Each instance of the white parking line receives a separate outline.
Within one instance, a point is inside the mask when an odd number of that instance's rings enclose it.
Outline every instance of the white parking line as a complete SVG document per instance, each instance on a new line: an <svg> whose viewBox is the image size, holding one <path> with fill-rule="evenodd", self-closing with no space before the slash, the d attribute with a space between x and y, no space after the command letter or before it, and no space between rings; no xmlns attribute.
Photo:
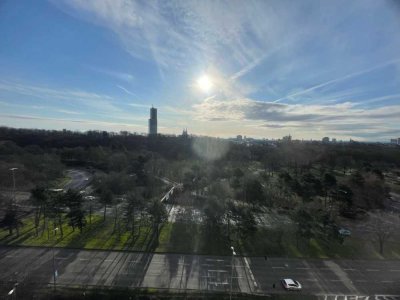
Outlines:
<svg viewBox="0 0 400 300"><path fill-rule="evenodd" d="M376 272L381 270L375 269L366 269L366 271L371 272Z"/></svg>
<svg viewBox="0 0 400 300"><path fill-rule="evenodd" d="M350 268L346 268L342 270L349 271L354 271L357 269Z"/></svg>
<svg viewBox="0 0 400 300"><path fill-rule="evenodd" d="M388 271L393 272L400 272L400 269L391 269Z"/></svg>
<svg viewBox="0 0 400 300"><path fill-rule="evenodd" d="M221 262L225 260L217 259L204 259L207 261L212 261Z"/></svg>
<svg viewBox="0 0 400 300"><path fill-rule="evenodd" d="M284 267L272 266L273 269L284 269Z"/></svg>

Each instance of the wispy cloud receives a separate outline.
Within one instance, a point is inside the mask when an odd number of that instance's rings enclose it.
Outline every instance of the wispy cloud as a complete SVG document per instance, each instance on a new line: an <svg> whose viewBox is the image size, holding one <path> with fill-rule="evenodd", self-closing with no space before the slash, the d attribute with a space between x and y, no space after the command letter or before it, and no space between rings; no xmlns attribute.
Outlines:
<svg viewBox="0 0 400 300"><path fill-rule="evenodd" d="M53 123L78 123L91 125L112 126L121 126L131 128L140 128L142 129L146 127L141 124L128 123L112 122L108 122L89 119L76 119L54 118L30 115L6 114L0 114L0 118L18 119L25 120L46 121L50 121Z"/></svg>
<svg viewBox="0 0 400 300"><path fill-rule="evenodd" d="M390 60L368 68L339 77L313 86L288 95L277 99L272 101L273 102L280 102L280 101L302 95L329 85L331 85L345 80L371 72L381 68L383 68L393 64L398 64L400 61L400 59L396 59L394 60Z"/></svg>
<svg viewBox="0 0 400 300"><path fill-rule="evenodd" d="M355 104L359 105L362 105L374 103L378 103L389 100L398 99L400 100L400 93L398 93L396 94L386 95L373 98L365 100L361 100L363 101Z"/></svg>
<svg viewBox="0 0 400 300"><path fill-rule="evenodd" d="M134 107L145 108L149 108L149 105L142 104L138 103L130 103L127 105Z"/></svg>
<svg viewBox="0 0 400 300"><path fill-rule="evenodd" d="M36 98L37 99L44 99L50 101L68 101L69 105L80 104L76 107L84 107L89 108L93 111L121 112L122 110L116 106L116 102L114 98L110 96L74 89L56 89L47 87L15 82L0 80L0 90ZM31 100L33 104L35 102Z"/></svg>
<svg viewBox="0 0 400 300"><path fill-rule="evenodd" d="M132 96L136 98L138 98L138 96L134 93L130 91L124 87L120 85L116 85L116 87L117 87L123 91L127 94Z"/></svg>
<svg viewBox="0 0 400 300"><path fill-rule="evenodd" d="M88 66L88 68L97 72L104 74L122 81L131 82L135 80L135 77L131 74L124 72L117 71L104 69L97 67L92 66Z"/></svg>

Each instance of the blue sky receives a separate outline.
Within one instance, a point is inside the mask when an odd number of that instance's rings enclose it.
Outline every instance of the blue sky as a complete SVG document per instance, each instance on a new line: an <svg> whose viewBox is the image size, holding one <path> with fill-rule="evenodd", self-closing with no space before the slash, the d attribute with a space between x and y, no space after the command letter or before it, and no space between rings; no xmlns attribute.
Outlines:
<svg viewBox="0 0 400 300"><path fill-rule="evenodd" d="M278 138L290 133L294 138L319 139L324 136L346 139L386 141L390 138L400 136L400 6L397 1L314 1L152 1L94 0L36 1L8 0L0 2L0 125L32 128L147 132L147 121L151 104L158 108L160 133L181 133L183 128L194 134L227 137L239 134L263 138ZM199 84L199 78L206 78L207 86Z"/></svg>

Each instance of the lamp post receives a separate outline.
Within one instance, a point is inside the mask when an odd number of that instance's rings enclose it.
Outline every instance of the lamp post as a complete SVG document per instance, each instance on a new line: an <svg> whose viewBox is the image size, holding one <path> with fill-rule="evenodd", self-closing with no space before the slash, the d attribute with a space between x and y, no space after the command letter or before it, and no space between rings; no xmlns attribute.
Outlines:
<svg viewBox="0 0 400 300"><path fill-rule="evenodd" d="M232 253L231 268L231 272L230 289L230 300L232 299L232 287L233 277L234 261L234 257L236 254L235 250L234 252L234 248L235 247L231 246Z"/></svg>
<svg viewBox="0 0 400 300"><path fill-rule="evenodd" d="M53 264L53 279L54 289L54 293L56 290L56 282L57 272L55 264L55 257L54 248L56 241L53 244L52 248ZM56 230L57 232L59 228L54 228L54 232L56 235Z"/></svg>
<svg viewBox="0 0 400 300"><path fill-rule="evenodd" d="M13 204L15 204L15 192L16 186L15 175L14 171L18 170L18 168L14 167L9 169L11 171L13 180Z"/></svg>

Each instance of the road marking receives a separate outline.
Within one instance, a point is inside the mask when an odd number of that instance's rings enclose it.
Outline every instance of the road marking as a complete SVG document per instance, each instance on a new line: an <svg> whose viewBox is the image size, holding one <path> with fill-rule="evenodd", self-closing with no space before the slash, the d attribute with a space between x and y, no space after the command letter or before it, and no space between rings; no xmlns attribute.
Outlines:
<svg viewBox="0 0 400 300"><path fill-rule="evenodd" d="M383 283L393 283L395 281L391 281L387 280L388 281L380 281Z"/></svg>
<svg viewBox="0 0 400 300"><path fill-rule="evenodd" d="M336 282L340 282L342 280L337 279L333 279L329 281Z"/></svg>
<svg viewBox="0 0 400 300"><path fill-rule="evenodd" d="M79 260L84 261L88 261L89 259L80 258Z"/></svg>
<svg viewBox="0 0 400 300"><path fill-rule="evenodd" d="M318 280L316 279L303 279L306 281L313 281L314 282Z"/></svg>
<svg viewBox="0 0 400 300"><path fill-rule="evenodd" d="M206 261L214 261L221 262L225 260L217 259L206 259Z"/></svg>
<svg viewBox="0 0 400 300"><path fill-rule="evenodd" d="M103 261L107 262L111 262L115 260L112 259L107 259Z"/></svg>
<svg viewBox="0 0 400 300"><path fill-rule="evenodd" d="M365 280L354 280L357 282L368 282Z"/></svg>
<svg viewBox="0 0 400 300"><path fill-rule="evenodd" d="M354 271L357 269L350 268L346 268L342 270L349 271Z"/></svg>
<svg viewBox="0 0 400 300"><path fill-rule="evenodd" d="M284 267L282 267L272 266L273 269L284 269Z"/></svg>
<svg viewBox="0 0 400 300"><path fill-rule="evenodd" d="M135 260L131 260L127 262L131 263L137 263L139 261Z"/></svg>
<svg viewBox="0 0 400 300"><path fill-rule="evenodd" d="M65 257L57 257L54 259L59 260L65 260L69 258Z"/></svg>
<svg viewBox="0 0 400 300"><path fill-rule="evenodd" d="M381 270L375 269L366 269L366 271L370 272L374 272L379 271Z"/></svg>
<svg viewBox="0 0 400 300"><path fill-rule="evenodd" d="M400 270L392 269L388 271L392 272L400 272Z"/></svg>

